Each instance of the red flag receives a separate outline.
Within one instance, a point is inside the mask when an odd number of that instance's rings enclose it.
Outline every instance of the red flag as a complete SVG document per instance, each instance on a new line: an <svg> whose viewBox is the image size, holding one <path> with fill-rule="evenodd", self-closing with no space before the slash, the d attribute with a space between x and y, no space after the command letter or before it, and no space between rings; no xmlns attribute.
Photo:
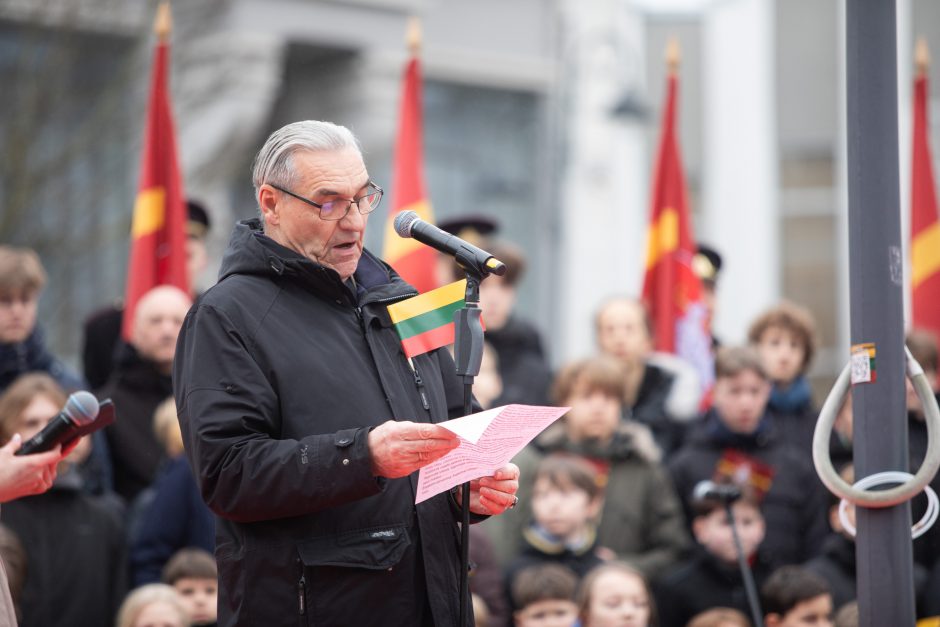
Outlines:
<svg viewBox="0 0 940 627"><path fill-rule="evenodd" d="M426 191L423 169L421 85L421 73L419 58L414 54L406 66L396 148L391 204L385 234L383 257L404 279L422 293L437 288L436 269L437 252L413 239L399 237L394 229L394 219L400 212L414 210L422 220L434 223L433 213Z"/></svg>
<svg viewBox="0 0 940 627"><path fill-rule="evenodd" d="M923 66L915 80L913 138L911 220L912 322L914 327L929 330L940 335L940 223L938 219L938 206L929 141L928 106L928 83L926 70ZM926 44L922 43L924 50L926 55Z"/></svg>
<svg viewBox="0 0 940 627"><path fill-rule="evenodd" d="M672 353L684 358L695 367L704 390L709 388L714 378L711 339L707 329L707 312L703 299L701 282L691 267L696 248L691 229L682 161L675 131L677 80L675 73L670 71L667 86L666 108L652 187L652 201L647 241L646 271L643 288L643 299L647 306L654 324L656 350Z"/></svg>
<svg viewBox="0 0 940 627"><path fill-rule="evenodd" d="M167 80L169 49L169 5L161 2L157 17L158 42L156 46L141 165L139 187L134 209L122 333L125 339L130 339L135 307L140 297L154 287L165 284L176 286L188 294L190 290L186 261L186 213L182 181L179 173L173 119L168 97Z"/></svg>

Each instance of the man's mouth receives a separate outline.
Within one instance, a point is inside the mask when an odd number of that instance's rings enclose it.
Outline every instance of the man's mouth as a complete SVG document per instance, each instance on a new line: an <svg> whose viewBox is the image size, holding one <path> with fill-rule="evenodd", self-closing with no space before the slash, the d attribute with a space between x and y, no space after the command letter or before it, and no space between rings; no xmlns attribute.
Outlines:
<svg viewBox="0 0 940 627"><path fill-rule="evenodd" d="M355 247L356 243L356 242L352 241L354 242L349 242L341 244L336 245L335 248L342 250L349 250Z"/></svg>

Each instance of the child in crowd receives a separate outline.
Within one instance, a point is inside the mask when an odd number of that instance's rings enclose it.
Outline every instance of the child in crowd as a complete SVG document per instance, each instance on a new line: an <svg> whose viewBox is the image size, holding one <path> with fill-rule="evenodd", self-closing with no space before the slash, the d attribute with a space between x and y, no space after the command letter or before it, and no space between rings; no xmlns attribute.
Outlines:
<svg viewBox="0 0 940 627"><path fill-rule="evenodd" d="M126 590L126 544L123 520L120 514L106 498L86 493L77 466L90 453L88 437L82 439L58 466L56 478L50 490L45 493L18 499L3 505L3 523L17 535L26 551L26 577L21 600L22 617L21 627L41 626L110 625ZM0 445L18 433L24 442L41 431L59 412L66 402L66 394L51 376L44 373L31 373L19 377L0 398Z"/></svg>
<svg viewBox="0 0 940 627"><path fill-rule="evenodd" d="M589 464L580 458L569 456L553 455L542 459L535 472L531 501L533 522L523 530L524 546L519 556L511 562L506 572L509 588L518 572L530 566L546 563L558 563L570 569L580 578L594 567L602 563L597 544L594 522L601 507L601 491L597 483L597 474Z"/></svg>
<svg viewBox="0 0 940 627"><path fill-rule="evenodd" d="M608 356L580 360L564 368L557 377L554 390L557 403L572 407L565 417L548 428L513 460L521 469L519 495L521 503L530 503L538 462L547 455L557 454L579 457L596 469L598 485L603 486L602 504L598 505L597 544L611 550L619 559L629 562L648 576L656 576L677 561L689 543L680 504L667 474L659 463L659 452L648 429L635 422L622 420L624 379L619 363ZM486 523L500 554L512 557L521 549L522 531L528 521L525 508L517 508Z"/></svg>
<svg viewBox="0 0 940 627"><path fill-rule="evenodd" d="M18 377L27 372L39 371L49 373L61 387L71 391L84 387L84 383L80 377L69 369L47 349L42 331L37 323L38 302L47 279L46 274L38 255L30 249L2 245L0 249L0 394Z"/></svg>
<svg viewBox="0 0 940 627"><path fill-rule="evenodd" d="M511 593L513 605L518 608L513 614L515 627L572 627L577 623L578 613L575 597L578 579L574 573L565 567L555 564L542 564L522 569L513 582Z"/></svg>
<svg viewBox="0 0 940 627"><path fill-rule="evenodd" d="M653 627L658 626L656 609L646 580L642 574L625 563L614 561L595 568L583 580L579 593L578 604L582 627Z"/></svg>
<svg viewBox="0 0 940 627"><path fill-rule="evenodd" d="M159 404L154 413L153 428L157 439L166 451L167 457L153 485L144 492L151 495L137 500L139 509L132 520L130 538L131 545L130 556L132 582L135 586L159 582L161 571L175 552L186 547L197 547L209 552L214 551L215 520L213 515L203 501L189 463L184 454L182 437L177 416L175 401L172 397Z"/></svg>
<svg viewBox="0 0 940 627"><path fill-rule="evenodd" d="M217 617L218 568L212 555L202 549L188 548L177 552L169 561L163 571L162 578L164 583L173 587L178 594L190 621L195 626L215 626Z"/></svg>
<svg viewBox="0 0 940 627"><path fill-rule="evenodd" d="M123 602L118 613L116 627L190 627L191 625L179 596L174 588L165 584L147 584L132 591Z"/></svg>
<svg viewBox="0 0 940 627"><path fill-rule="evenodd" d="M697 550L687 562L665 576L656 587L656 596L660 610L661 626L666 627L684 627L693 617L706 610L718 607L730 607L746 613L750 612L731 528L724 503L709 499L701 499L694 502L693 534L698 544ZM765 532L764 518L760 508L751 495L747 494L732 504L732 513L743 551L758 585L764 580L769 570L758 558L758 548L763 540Z"/></svg>
<svg viewBox="0 0 940 627"><path fill-rule="evenodd" d="M807 455L800 454L780 437L766 408L771 386L760 358L753 349L742 347L722 347L715 358L716 380L713 390L713 405L669 465L676 490L683 499L689 519L692 515L692 492L700 481L731 482L746 486L759 498L767 524L766 540L760 548L762 557L770 567L803 562L816 554L827 534L825 491Z"/></svg>
<svg viewBox="0 0 940 627"><path fill-rule="evenodd" d="M822 578L802 568L794 566L785 566L774 572L767 580L761 589L762 605L765 615L764 619L766 627L799 627L803 625L811 625L819 627L832 627L833 604L828 586Z"/></svg>
<svg viewBox="0 0 940 627"><path fill-rule="evenodd" d="M812 360L815 349L815 325L811 314L808 310L793 303L785 302L765 312L752 323L748 333L749 343L757 349L764 368L773 384L767 407L774 416L780 436L804 455L810 455L814 428L818 413L812 399L812 390L805 375Z"/></svg>
<svg viewBox="0 0 940 627"><path fill-rule="evenodd" d="M714 608L696 615L687 625L687 627L752 627L750 622L745 614L737 610L729 608Z"/></svg>

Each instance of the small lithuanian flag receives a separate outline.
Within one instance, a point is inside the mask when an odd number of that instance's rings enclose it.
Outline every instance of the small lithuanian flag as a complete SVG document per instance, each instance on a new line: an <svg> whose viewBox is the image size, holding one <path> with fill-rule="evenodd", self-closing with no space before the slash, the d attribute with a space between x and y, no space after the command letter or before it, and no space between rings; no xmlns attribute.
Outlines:
<svg viewBox="0 0 940 627"><path fill-rule="evenodd" d="M387 307L391 319L401 340L406 356L410 358L453 343L455 335L454 320L454 312L465 305L466 280L464 279L391 305Z"/></svg>

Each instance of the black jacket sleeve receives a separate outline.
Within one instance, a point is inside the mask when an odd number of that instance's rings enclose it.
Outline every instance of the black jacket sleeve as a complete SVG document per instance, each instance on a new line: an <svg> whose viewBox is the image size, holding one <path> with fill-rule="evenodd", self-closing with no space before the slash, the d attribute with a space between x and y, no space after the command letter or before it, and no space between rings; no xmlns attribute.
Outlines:
<svg viewBox="0 0 940 627"><path fill-rule="evenodd" d="M189 313L180 333L174 367L174 390L187 454L198 480L203 497L211 509L220 516L238 522L254 522L308 514L374 495L383 491L385 480L372 476L366 426L332 433L312 435L298 439L280 439L280 411L276 391L249 351L250 340L244 337L224 313L209 305L199 305Z"/></svg>

